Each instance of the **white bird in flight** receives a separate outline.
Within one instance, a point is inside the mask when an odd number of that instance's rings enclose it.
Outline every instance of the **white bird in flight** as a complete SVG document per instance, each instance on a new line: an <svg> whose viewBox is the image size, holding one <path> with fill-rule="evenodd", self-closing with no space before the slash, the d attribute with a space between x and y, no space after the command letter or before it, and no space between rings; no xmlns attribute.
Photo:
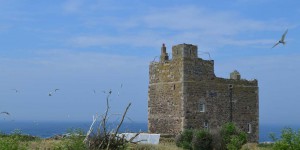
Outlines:
<svg viewBox="0 0 300 150"><path fill-rule="evenodd" d="M1 112L0 114L4 114L9 115L11 114L7 112Z"/></svg>
<svg viewBox="0 0 300 150"><path fill-rule="evenodd" d="M20 91L16 89L11 89L13 90L17 93Z"/></svg>
<svg viewBox="0 0 300 150"><path fill-rule="evenodd" d="M281 38L272 48L273 48L279 44L281 43L281 44L285 45L286 44L285 37L288 31L288 28L284 33Z"/></svg>
<svg viewBox="0 0 300 150"><path fill-rule="evenodd" d="M120 89L124 86L123 85L123 84L121 84ZM120 90L118 92L118 97L120 94Z"/></svg>
<svg viewBox="0 0 300 150"><path fill-rule="evenodd" d="M49 96L52 96L54 91L55 92L60 89L56 89L53 91L49 92Z"/></svg>

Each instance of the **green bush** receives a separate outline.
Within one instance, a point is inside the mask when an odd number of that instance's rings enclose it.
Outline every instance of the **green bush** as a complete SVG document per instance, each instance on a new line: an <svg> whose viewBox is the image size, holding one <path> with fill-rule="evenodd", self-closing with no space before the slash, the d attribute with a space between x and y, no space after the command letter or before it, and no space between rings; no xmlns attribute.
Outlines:
<svg viewBox="0 0 300 150"><path fill-rule="evenodd" d="M194 150L208 150L212 149L212 135L206 130L196 130L194 133L194 135L192 141L192 146Z"/></svg>
<svg viewBox="0 0 300 150"><path fill-rule="evenodd" d="M281 137L280 139L276 139L274 135L272 136L271 136L275 142L273 146L273 149L276 150L300 150L300 130L297 131L299 132L294 131L290 128L284 128L281 132Z"/></svg>
<svg viewBox="0 0 300 150"><path fill-rule="evenodd" d="M9 135L1 132L0 135L0 149L3 150L27 150L26 145L22 144L22 142L25 142L29 141L38 140L39 138L33 136L27 135L22 134L21 130L17 130L19 129L12 131L12 134Z"/></svg>
<svg viewBox="0 0 300 150"><path fill-rule="evenodd" d="M20 142L12 138L0 138L0 149L3 150L18 150L23 149L25 150L25 148L21 148L19 145Z"/></svg>
<svg viewBox="0 0 300 150"><path fill-rule="evenodd" d="M23 134L21 130L17 129L16 129L9 135L7 136L17 141L25 142L29 141L40 140L40 138L35 136L24 134Z"/></svg>
<svg viewBox="0 0 300 150"><path fill-rule="evenodd" d="M84 131L81 129L71 129L73 128L67 130L67 132L66 137L62 139L62 142L55 144L54 147L55 150L84 150L88 149L84 142L83 143L84 137Z"/></svg>
<svg viewBox="0 0 300 150"><path fill-rule="evenodd" d="M220 130L221 142L221 149L233 150L237 150L241 149L241 148L247 141L247 137L246 133L237 128L234 123L227 123L223 125L221 131Z"/></svg>
<svg viewBox="0 0 300 150"><path fill-rule="evenodd" d="M212 137L210 133L208 131L204 130L196 130L186 129L180 134L176 136L176 141L175 139L176 144L178 147L182 147L183 149L196 150L208 150L212 149L211 142L212 144Z"/></svg>
<svg viewBox="0 0 300 150"><path fill-rule="evenodd" d="M192 149L192 145L191 144L193 137L193 130L189 129L185 129L182 133L176 136L176 141L175 141L177 146L180 147L181 147L185 149Z"/></svg>

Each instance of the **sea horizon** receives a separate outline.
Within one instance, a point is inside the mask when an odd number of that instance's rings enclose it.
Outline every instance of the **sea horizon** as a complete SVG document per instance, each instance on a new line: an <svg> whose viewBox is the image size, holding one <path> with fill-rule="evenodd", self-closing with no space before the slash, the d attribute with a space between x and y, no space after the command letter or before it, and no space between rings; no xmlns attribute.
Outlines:
<svg viewBox="0 0 300 150"><path fill-rule="evenodd" d="M43 138L48 138L52 137L56 135L66 134L69 130L74 129L80 129L86 132L90 127L92 121L34 121L25 120L21 121L0 121L0 130L2 133L9 134L13 133L16 130L20 131L22 134L26 134ZM296 124L285 125L279 124L261 124L259 127L259 142L267 142L272 141L269 137L272 132L279 138L281 134L282 129L288 127L293 129L297 131L300 129L300 125ZM120 128L120 132L148 132L148 122L124 122ZM118 122L110 122L109 125L111 128L115 128L118 124Z"/></svg>

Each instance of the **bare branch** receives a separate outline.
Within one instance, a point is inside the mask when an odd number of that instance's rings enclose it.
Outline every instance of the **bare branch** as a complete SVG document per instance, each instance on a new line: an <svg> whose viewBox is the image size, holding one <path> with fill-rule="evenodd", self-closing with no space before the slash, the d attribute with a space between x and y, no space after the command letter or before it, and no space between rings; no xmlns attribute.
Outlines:
<svg viewBox="0 0 300 150"><path fill-rule="evenodd" d="M86 143L87 143L89 136L93 130L94 123L95 123L98 117L98 115L97 113L95 117L93 114L93 121L89 129L85 138L83 142Z"/></svg>

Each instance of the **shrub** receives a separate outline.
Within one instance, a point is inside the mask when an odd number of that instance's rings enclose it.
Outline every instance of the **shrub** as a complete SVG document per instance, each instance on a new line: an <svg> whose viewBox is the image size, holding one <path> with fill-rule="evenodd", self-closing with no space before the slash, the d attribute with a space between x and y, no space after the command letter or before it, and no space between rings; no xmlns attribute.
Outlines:
<svg viewBox="0 0 300 150"><path fill-rule="evenodd" d="M99 118L98 115L94 116L93 117L93 121L88 131L85 139L83 140L89 149L125 149L128 145L128 143L132 143L132 141L135 137L129 140L126 140L125 136L120 136L119 133L120 127L122 126L124 119L126 116L128 110L131 105L131 103L129 103L124 112L120 121L115 129L110 129L108 125L108 123L110 115L109 110L110 110L109 99L110 96L112 92L110 89L106 98L106 109L105 114L101 115L101 119L98 121L98 125L96 129L92 128L94 127L94 123L97 122L98 118ZM137 137L140 134L136 134Z"/></svg>
<svg viewBox="0 0 300 150"><path fill-rule="evenodd" d="M22 149L20 150L25 150L25 148L23 148L20 146L19 145L20 142L12 138L0 138L0 149L3 150L18 150Z"/></svg>
<svg viewBox="0 0 300 150"><path fill-rule="evenodd" d="M67 136L64 138L63 138L61 142L54 145L54 149L57 150L86 150L87 148L87 147L83 141L84 137L84 131L81 129L72 129L72 128L67 130Z"/></svg>
<svg viewBox="0 0 300 150"><path fill-rule="evenodd" d="M231 141L227 144L226 148L229 150L239 150L246 142L245 143L246 139L246 134L244 133L242 133L238 135L233 135L230 140Z"/></svg>
<svg viewBox="0 0 300 150"><path fill-rule="evenodd" d="M207 150L212 149L211 142L212 144L212 137L210 133L208 131L204 130L196 130L186 129L180 134L176 136L176 144L178 147L182 147L183 149L198 150Z"/></svg>
<svg viewBox="0 0 300 150"><path fill-rule="evenodd" d="M208 150L212 149L212 135L206 130L196 130L194 133L194 135L192 141L192 146L194 150Z"/></svg>
<svg viewBox="0 0 300 150"><path fill-rule="evenodd" d="M281 139L276 139L274 135L273 134L273 139L275 142L273 148L275 150L299 150L300 148L300 130L297 131L299 132L294 131L290 128L284 128L281 132Z"/></svg>
<svg viewBox="0 0 300 150"><path fill-rule="evenodd" d="M247 137L246 133L237 128L234 123L227 123L223 125L220 132L221 140L221 149L236 150L237 150L241 149L242 145L244 145L247 141Z"/></svg>
<svg viewBox="0 0 300 150"><path fill-rule="evenodd" d="M25 134L24 135L20 129L16 129L12 132L13 133L7 136L15 140L16 141L27 142L29 141L40 140L40 138L35 136Z"/></svg>
<svg viewBox="0 0 300 150"><path fill-rule="evenodd" d="M189 129L185 129L182 133L176 136L176 145L179 147L181 147L185 149L192 149L192 145L191 144L193 137L193 130Z"/></svg>
<svg viewBox="0 0 300 150"><path fill-rule="evenodd" d="M25 150L27 146L21 143L26 142L36 140L40 138L38 138L33 136L27 135L22 134L21 130L17 130L19 129L12 131L12 134L9 135L1 132L0 135L0 149L3 150Z"/></svg>

